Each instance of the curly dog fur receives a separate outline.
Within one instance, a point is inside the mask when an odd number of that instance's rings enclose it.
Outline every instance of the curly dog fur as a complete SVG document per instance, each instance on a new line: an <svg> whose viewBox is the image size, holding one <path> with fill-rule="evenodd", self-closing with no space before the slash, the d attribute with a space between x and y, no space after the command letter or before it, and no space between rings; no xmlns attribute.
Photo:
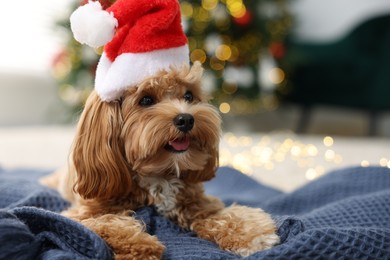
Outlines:
<svg viewBox="0 0 390 260"><path fill-rule="evenodd" d="M110 103L101 101L95 92L91 93L80 119L71 154L71 162L68 169L47 177L42 182L60 190L64 197L72 201L74 205L62 214L79 221L102 237L112 247L116 259L161 259L165 247L153 236L147 234L142 224L132 217L133 211L144 206L154 205L159 212L182 227L193 231L200 237L214 242L224 249L243 256L249 255L260 250L269 248L279 242L275 225L270 216L261 210L235 205L226 208L220 200L205 194L202 183L214 177L218 164L218 153L221 124L220 116L213 106L208 103L208 97L202 93L200 85L203 70L198 62L190 68L166 71L145 80L140 84L127 90L121 99Z"/></svg>

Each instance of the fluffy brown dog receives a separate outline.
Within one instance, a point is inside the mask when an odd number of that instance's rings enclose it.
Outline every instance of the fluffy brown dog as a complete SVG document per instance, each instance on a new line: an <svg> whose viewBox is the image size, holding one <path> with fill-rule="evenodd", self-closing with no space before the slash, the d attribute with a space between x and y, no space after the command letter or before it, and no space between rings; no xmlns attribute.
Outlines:
<svg viewBox="0 0 390 260"><path fill-rule="evenodd" d="M243 256L271 247L279 241L274 223L269 215L258 209L235 205L225 208L222 202L216 198L205 195L202 183L214 177L218 162L218 152L221 120L218 113L201 91L200 85L202 70L200 63L195 63L191 69L164 71L154 77L150 77L137 86L126 91L121 100L110 102L102 102L95 92L90 95L80 120L71 155L72 164L67 175L60 173L47 178L43 182L59 189L65 197L73 201L73 206L62 214L81 222L98 234L114 249L116 259L160 259L165 247L153 236L146 233L142 224L132 217L133 211L144 206L154 205L159 213L172 220L182 227L193 231L200 237L217 243L221 248Z"/></svg>

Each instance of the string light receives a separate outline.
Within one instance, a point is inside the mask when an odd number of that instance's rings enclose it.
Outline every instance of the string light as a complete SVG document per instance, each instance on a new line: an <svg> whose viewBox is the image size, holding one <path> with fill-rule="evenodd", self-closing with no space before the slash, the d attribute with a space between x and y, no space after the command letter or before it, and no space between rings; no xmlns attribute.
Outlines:
<svg viewBox="0 0 390 260"><path fill-rule="evenodd" d="M219 107L220 112L225 114L229 113L230 109L230 105L227 103L221 103Z"/></svg>
<svg viewBox="0 0 390 260"><path fill-rule="evenodd" d="M329 149L327 151L326 149L325 156L324 154L326 160L329 161L333 161L335 157L335 152L333 150Z"/></svg>
<svg viewBox="0 0 390 260"><path fill-rule="evenodd" d="M191 18L193 14L193 8L191 4L187 2L183 1L181 4L181 12L183 16L183 17L187 18Z"/></svg>
<svg viewBox="0 0 390 260"><path fill-rule="evenodd" d="M205 51L202 49L196 49L191 52L190 58L192 62L198 61L202 63L204 63L206 60L207 59Z"/></svg>
<svg viewBox="0 0 390 260"><path fill-rule="evenodd" d="M218 4L218 0L202 0L202 7L206 10L210 11L216 8L217 4Z"/></svg>
<svg viewBox="0 0 390 260"><path fill-rule="evenodd" d="M310 168L306 171L305 175L308 180L313 180L317 178L318 177L318 173L314 168Z"/></svg>
<svg viewBox="0 0 390 260"><path fill-rule="evenodd" d="M279 68L271 68L269 72L269 77L270 81L274 84L279 84L283 82L285 78L285 74L283 70Z"/></svg>
<svg viewBox="0 0 390 260"><path fill-rule="evenodd" d="M332 137L328 136L326 136L325 138L324 136L323 142L325 146L329 147L333 145L334 141Z"/></svg>
<svg viewBox="0 0 390 260"><path fill-rule="evenodd" d="M369 161L365 160L363 160L362 162L361 160L361 165L362 167L366 167L370 166L370 165Z"/></svg>
<svg viewBox="0 0 390 260"><path fill-rule="evenodd" d="M331 169L336 167L344 160L343 155L337 151L334 138L330 136L326 136L317 144L301 141L300 138L289 132L285 133L277 133L269 135L257 136L249 136L245 135L239 136L229 132L223 135L223 145L226 145L221 149L220 156L220 164L223 166L231 166L248 175L260 180L267 172L271 174L274 170L285 169L287 164L290 167L296 167L303 175L306 181L312 181L322 176ZM390 159L383 157L378 159L377 163L381 166L390 168ZM363 167L367 167L374 164L365 159L355 162Z"/></svg>
<svg viewBox="0 0 390 260"><path fill-rule="evenodd" d="M228 45L222 44L223 45L218 46L216 50L215 55L217 58L223 61L229 60L231 56L232 52L230 47Z"/></svg>
<svg viewBox="0 0 390 260"><path fill-rule="evenodd" d="M234 17L239 18L245 15L246 11L246 8L242 1L243 0L227 0L226 3L228 9L230 14Z"/></svg>
<svg viewBox="0 0 390 260"><path fill-rule="evenodd" d="M387 166L389 162L390 161L386 158L381 158L379 162L380 166L384 167L388 167Z"/></svg>

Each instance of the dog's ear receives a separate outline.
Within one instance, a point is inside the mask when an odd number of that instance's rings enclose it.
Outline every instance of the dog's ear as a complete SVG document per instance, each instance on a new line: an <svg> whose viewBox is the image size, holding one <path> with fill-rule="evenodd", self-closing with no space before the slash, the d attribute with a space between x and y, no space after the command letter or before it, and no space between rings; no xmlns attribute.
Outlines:
<svg viewBox="0 0 390 260"><path fill-rule="evenodd" d="M78 128L73 146L72 158L77 174L76 182L74 188L76 192L80 194L82 198L87 199L99 198L100 199L110 199L128 195L130 191L132 183L132 177L126 160L125 159L121 136L122 121L121 106L119 102L104 102L99 98L95 92L92 92L87 101L79 122Z"/></svg>
<svg viewBox="0 0 390 260"><path fill-rule="evenodd" d="M203 74L204 70L200 62L199 61L195 61L185 78L186 81L200 86L201 85L201 81Z"/></svg>

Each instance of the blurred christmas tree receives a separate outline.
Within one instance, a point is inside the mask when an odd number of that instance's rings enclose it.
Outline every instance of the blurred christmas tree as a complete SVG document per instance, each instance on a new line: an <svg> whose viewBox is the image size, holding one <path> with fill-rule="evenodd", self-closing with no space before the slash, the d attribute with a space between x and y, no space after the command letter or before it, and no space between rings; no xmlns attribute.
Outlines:
<svg viewBox="0 0 390 260"><path fill-rule="evenodd" d="M191 62L200 61L206 69L204 80L204 85L214 97L214 101L223 113L252 113L265 108L270 109L277 105L271 89L284 84L284 73L280 66L279 61L284 57L284 48L283 41L288 32L292 22L288 10L287 0L188 0L180 1L183 18L183 25L189 41ZM67 32L67 43L63 50L54 61L54 72L60 83L60 97L75 110L80 110L86 98L93 87L94 73L98 59L99 51L94 51L90 47L81 45L75 41L69 28L68 16L59 22L59 26L63 27ZM116 0L99 0L105 8ZM85 1L86 0L75 2L68 14Z"/></svg>
<svg viewBox="0 0 390 260"><path fill-rule="evenodd" d="M181 1L184 26L188 36L191 53L191 61L200 60L207 69L205 76L205 85L209 87L221 112L228 112L238 114L256 112L261 109L274 107L276 103L273 95L267 95L271 89L284 81L284 72L279 68L278 60L283 59L284 49L283 41L289 30L291 23L291 18L288 12L287 0L194 0Z"/></svg>

